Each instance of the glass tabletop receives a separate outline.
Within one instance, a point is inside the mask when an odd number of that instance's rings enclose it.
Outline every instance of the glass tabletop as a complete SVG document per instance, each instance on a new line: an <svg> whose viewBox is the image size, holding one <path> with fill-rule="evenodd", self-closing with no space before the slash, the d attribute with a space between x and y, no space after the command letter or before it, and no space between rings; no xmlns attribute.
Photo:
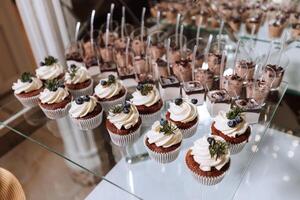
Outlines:
<svg viewBox="0 0 300 200"><path fill-rule="evenodd" d="M171 194L174 199L192 199L201 196L208 199L217 199L221 193L224 199L232 199L256 153L262 139L287 88L287 83L283 82L278 90L271 93L260 115L259 124L252 124L252 133L248 143L242 152L236 155L232 156L232 164L228 173L220 184L210 187L201 185L194 179L187 169L184 162L184 157L187 150L197 138L209 134L212 120L206 108L206 103L197 107L200 117L200 121L197 133L191 138L184 140L182 149L178 158L170 164L160 165L149 159L143 144L143 137L145 133L149 128L143 128L142 133L139 140L132 145L125 148L120 148L111 143L109 135L103 125L91 131L80 131L73 126L68 117L62 118L56 121L47 119L38 108L23 108L14 97L8 104L1 107L1 127L3 130L8 129L34 143L64 159L83 171L98 177L112 185L126 192L135 198L149 199L155 197L161 199L163 195L166 199ZM44 134L48 134L52 137L59 138L63 141L64 147L63 149L58 148L46 139L30 133L39 126L49 130ZM168 106L168 102L166 102L165 111Z"/></svg>

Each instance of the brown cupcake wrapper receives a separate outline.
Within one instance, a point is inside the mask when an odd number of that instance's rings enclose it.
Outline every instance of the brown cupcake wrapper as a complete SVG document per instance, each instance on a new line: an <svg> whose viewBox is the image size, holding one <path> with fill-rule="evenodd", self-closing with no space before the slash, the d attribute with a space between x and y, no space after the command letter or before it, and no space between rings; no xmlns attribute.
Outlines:
<svg viewBox="0 0 300 200"><path fill-rule="evenodd" d="M78 119L71 117L70 117L72 122L81 130L91 130L97 127L102 123L103 117L103 108L100 113L95 116L91 118L85 119Z"/></svg>
<svg viewBox="0 0 300 200"><path fill-rule="evenodd" d="M197 131L198 126L199 122L199 120L197 120L197 122L191 127L187 129L180 129L180 130L182 134L184 139L192 137Z"/></svg>
<svg viewBox="0 0 300 200"><path fill-rule="evenodd" d="M28 107L34 107L38 105L39 103L39 96L41 95L37 95L30 97L21 97L15 94L15 96L20 102L23 106Z"/></svg>
<svg viewBox="0 0 300 200"><path fill-rule="evenodd" d="M50 119L58 119L66 116L67 115L69 110L71 106L71 103L69 103L63 108L56 109L52 110L43 108L45 107L40 106L40 107L46 116Z"/></svg>
<svg viewBox="0 0 300 200"><path fill-rule="evenodd" d="M123 104L125 101L127 93L127 89L124 94L124 95L117 99L109 101L99 101L99 102L104 110L104 111L108 112L110 108L111 107L118 104Z"/></svg>
<svg viewBox="0 0 300 200"><path fill-rule="evenodd" d="M164 108L164 105L162 105L161 109L153 113L149 114L140 114L140 116L142 120L142 126L151 126L156 120L160 120L163 108Z"/></svg>
<svg viewBox="0 0 300 200"><path fill-rule="evenodd" d="M93 79L91 79L91 82L89 86L88 87L76 90L73 90L68 88L68 90L74 98L81 96L88 95L92 95L93 93Z"/></svg>
<svg viewBox="0 0 300 200"><path fill-rule="evenodd" d="M110 137L112 141L115 145L123 147L134 143L140 136L141 124L138 129L131 133L126 135L119 135L114 133L109 130L108 131L110 135Z"/></svg>
<svg viewBox="0 0 300 200"><path fill-rule="evenodd" d="M160 153L153 151L150 149L148 147L145 143L146 139L146 137L145 135L144 141L144 145L151 159L155 160L157 162L162 164L169 163L175 160L178 156L180 152L181 146L181 144L179 147L172 151L164 153Z"/></svg>
<svg viewBox="0 0 300 200"><path fill-rule="evenodd" d="M230 152L232 154L236 154L240 153L247 143L247 141L244 141L244 142L236 144L228 143Z"/></svg>

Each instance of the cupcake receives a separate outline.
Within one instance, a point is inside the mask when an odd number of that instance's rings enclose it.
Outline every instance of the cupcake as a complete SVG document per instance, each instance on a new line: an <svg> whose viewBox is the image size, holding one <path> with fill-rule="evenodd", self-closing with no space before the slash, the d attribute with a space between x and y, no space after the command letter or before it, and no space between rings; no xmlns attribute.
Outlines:
<svg viewBox="0 0 300 200"><path fill-rule="evenodd" d="M175 124L178 128L182 132L183 138L188 138L192 136L196 133L199 121L197 107L193 104L197 104L197 100L196 99L192 99L191 101L192 103L189 102L180 98L176 98L174 102L170 102L170 107L167 112L166 115L166 119L170 121Z"/></svg>
<svg viewBox="0 0 300 200"><path fill-rule="evenodd" d="M20 80L19 78L15 84L14 82L12 88L14 91L14 93L16 97L24 106L29 107L33 107L37 105L38 105L40 92L42 91L43 83L37 78L33 77L30 73L26 72L22 74Z"/></svg>
<svg viewBox="0 0 300 200"><path fill-rule="evenodd" d="M92 95L93 91L93 81L88 73L87 69L86 68L81 66L79 67L73 64L65 75L65 84L68 89L73 96L74 97L76 97L84 95Z"/></svg>
<svg viewBox="0 0 300 200"><path fill-rule="evenodd" d="M45 85L45 89L40 93L39 100L39 105L42 110L48 118L52 119L56 119L61 118L66 116L70 107L70 103L72 99L71 95L68 91L63 84L56 79L52 79L54 80L50 80L46 81Z"/></svg>
<svg viewBox="0 0 300 200"><path fill-rule="evenodd" d="M98 100L105 111L108 111L111 106L124 103L126 97L127 91L125 87L123 86L121 81L116 79L117 78L113 75L109 75L107 79L104 79L100 80L99 84L95 87L95 93L94 95Z"/></svg>
<svg viewBox="0 0 300 200"><path fill-rule="evenodd" d="M87 96L83 96L77 97L73 102L72 100L70 111L69 109L69 114L71 119L74 124L78 126L81 130L89 130L93 129L97 127L101 124L103 115L103 110L101 106L97 101L96 97L85 95Z"/></svg>
<svg viewBox="0 0 300 200"><path fill-rule="evenodd" d="M63 66L59 63L58 64L58 60L52 56L48 56L41 62L39 67L36 70L36 75L40 80L44 81L56 79L62 79L64 76L64 70Z"/></svg>
<svg viewBox="0 0 300 200"><path fill-rule="evenodd" d="M159 163L168 163L173 161L178 157L180 150L182 142L182 135L180 130L174 124L163 119L159 120L161 121L157 121L152 125L151 130L148 131L145 136L144 142L146 149L149 154L150 158L158 162Z"/></svg>
<svg viewBox="0 0 300 200"><path fill-rule="evenodd" d="M139 83L137 87L135 92L132 94L133 98L131 100L132 104L134 104L137 108L142 119L144 127L145 126L150 125L161 116L161 112L163 108L163 102L157 89L154 85L146 83L147 84L143 84Z"/></svg>
<svg viewBox="0 0 300 200"><path fill-rule="evenodd" d="M228 112L220 111L219 113L214 120L214 121L211 126L211 129L212 135L216 135L221 137L227 142L228 142L231 154L235 154L240 152L244 147L248 141L249 137L251 133L251 129L249 125L246 121L243 115L241 114L242 110L236 107L233 108L233 109Z"/></svg>
<svg viewBox="0 0 300 200"><path fill-rule="evenodd" d="M188 168L199 183L206 185L214 185L222 181L224 177L230 166L230 154L227 143L220 137L216 136L211 136L207 137L205 136L195 141L193 146L188 150L185 157L185 161Z"/></svg>
<svg viewBox="0 0 300 200"><path fill-rule="evenodd" d="M112 142L118 146L125 146L133 143L139 138L142 121L137 109L136 106L126 102L124 105L120 104L115 105L109 110L106 122L106 127L110 135Z"/></svg>

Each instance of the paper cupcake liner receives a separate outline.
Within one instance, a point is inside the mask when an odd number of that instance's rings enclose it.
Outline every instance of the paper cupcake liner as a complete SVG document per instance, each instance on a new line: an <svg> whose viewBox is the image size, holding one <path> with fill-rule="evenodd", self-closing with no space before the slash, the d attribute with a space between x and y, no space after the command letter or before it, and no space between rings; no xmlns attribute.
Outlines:
<svg viewBox="0 0 300 200"><path fill-rule="evenodd" d="M52 110L43 108L45 107L40 106L40 107L46 116L51 119L56 119L64 117L67 115L69 110L71 106L71 103L69 103L63 108L56 109Z"/></svg>
<svg viewBox="0 0 300 200"><path fill-rule="evenodd" d="M89 86L85 88L76 90L68 89L68 90L74 98L81 96L88 95L92 95L93 93L93 80L91 80L91 82Z"/></svg>
<svg viewBox="0 0 300 200"><path fill-rule="evenodd" d="M117 99L110 101L101 101L100 103L102 107L104 110L105 111L107 112L110 108L111 107L117 104L123 104L125 101L127 93L127 90L126 90L124 95L121 97Z"/></svg>
<svg viewBox="0 0 300 200"><path fill-rule="evenodd" d="M140 116L142 120L142 126L151 126L156 120L160 120L163 108L164 108L164 104L161 108L161 109L154 113L148 114L140 114Z"/></svg>
<svg viewBox="0 0 300 200"><path fill-rule="evenodd" d="M123 147L129 145L129 144L133 144L140 136L141 124L138 129L135 131L127 135L119 135L112 132L108 130L109 133L112 141L115 145Z"/></svg>
<svg viewBox="0 0 300 200"><path fill-rule="evenodd" d="M20 102L23 106L28 107L34 107L38 105L39 101L39 95L34 96L30 97L21 97L15 94L15 96Z"/></svg>
<svg viewBox="0 0 300 200"><path fill-rule="evenodd" d="M187 129L180 129L180 130L182 134L184 139L192 137L196 132L198 127L199 120L197 120L197 122L191 127Z"/></svg>
<svg viewBox="0 0 300 200"><path fill-rule="evenodd" d="M103 115L103 108L100 113L93 117L88 119L78 119L71 117L70 117L72 122L80 129L83 130L89 130L93 129L97 127L102 123Z"/></svg>
<svg viewBox="0 0 300 200"><path fill-rule="evenodd" d="M151 159L155 160L157 162L162 164L169 163L175 160L178 156L180 152L181 146L181 145L176 149L172 151L164 153L158 153L149 149L147 145L145 144L146 138L145 136L144 143L144 144L149 155Z"/></svg>
<svg viewBox="0 0 300 200"><path fill-rule="evenodd" d="M226 171L222 174L218 176L215 177L201 176L198 174L189 169L191 172L194 178L200 183L204 185L209 185L207 186L215 185L222 181L222 180L224 177L226 173Z"/></svg>
<svg viewBox="0 0 300 200"><path fill-rule="evenodd" d="M229 145L229 149L231 154L236 154L242 151L242 150L247 143L247 141L244 141L244 142L236 144L228 143Z"/></svg>

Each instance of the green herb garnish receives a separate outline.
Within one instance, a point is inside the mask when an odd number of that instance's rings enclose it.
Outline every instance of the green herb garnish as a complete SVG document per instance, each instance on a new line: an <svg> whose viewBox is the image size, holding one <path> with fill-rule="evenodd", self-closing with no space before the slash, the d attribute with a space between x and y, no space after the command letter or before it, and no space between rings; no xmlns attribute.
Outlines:
<svg viewBox="0 0 300 200"><path fill-rule="evenodd" d="M43 64L47 66L48 66L52 65L57 62L57 59L52 56L47 56L49 57L45 57Z"/></svg>
<svg viewBox="0 0 300 200"><path fill-rule="evenodd" d="M232 120L236 118L238 115L239 117L242 111L243 113L243 110L241 108L235 107L233 108L228 112L226 114L227 119Z"/></svg>
<svg viewBox="0 0 300 200"><path fill-rule="evenodd" d="M78 69L75 65L71 65L70 70L70 78L73 79L75 77L78 70Z"/></svg>
<svg viewBox="0 0 300 200"><path fill-rule="evenodd" d="M117 114L122 112L123 110L123 106L121 105L117 105L113 106L112 109L111 107L109 112L114 113L112 114Z"/></svg>
<svg viewBox="0 0 300 200"><path fill-rule="evenodd" d="M61 82L56 79L52 79L54 80L47 80L45 84L45 88L46 88L51 91L55 91L60 87L64 87L64 86Z"/></svg>
<svg viewBox="0 0 300 200"><path fill-rule="evenodd" d="M215 157L216 160L220 157L224 155L228 152L228 146L226 142L215 140L214 138L210 138L211 141L209 147L209 151L212 159L213 158Z"/></svg>
<svg viewBox="0 0 300 200"><path fill-rule="evenodd" d="M149 84L144 84L140 91L143 96L145 96L149 94L153 89L153 86Z"/></svg>
<svg viewBox="0 0 300 200"><path fill-rule="evenodd" d="M116 83L116 79L114 75L109 75L108 78L107 85L110 86L112 84Z"/></svg>
<svg viewBox="0 0 300 200"><path fill-rule="evenodd" d="M21 76L21 81L24 82L32 82L32 75L28 72L24 72Z"/></svg>
<svg viewBox="0 0 300 200"><path fill-rule="evenodd" d="M165 120L163 123L161 119L160 126L161 124L160 131L160 132L164 133L166 135L174 134L174 131L177 130L177 127L174 125Z"/></svg>

